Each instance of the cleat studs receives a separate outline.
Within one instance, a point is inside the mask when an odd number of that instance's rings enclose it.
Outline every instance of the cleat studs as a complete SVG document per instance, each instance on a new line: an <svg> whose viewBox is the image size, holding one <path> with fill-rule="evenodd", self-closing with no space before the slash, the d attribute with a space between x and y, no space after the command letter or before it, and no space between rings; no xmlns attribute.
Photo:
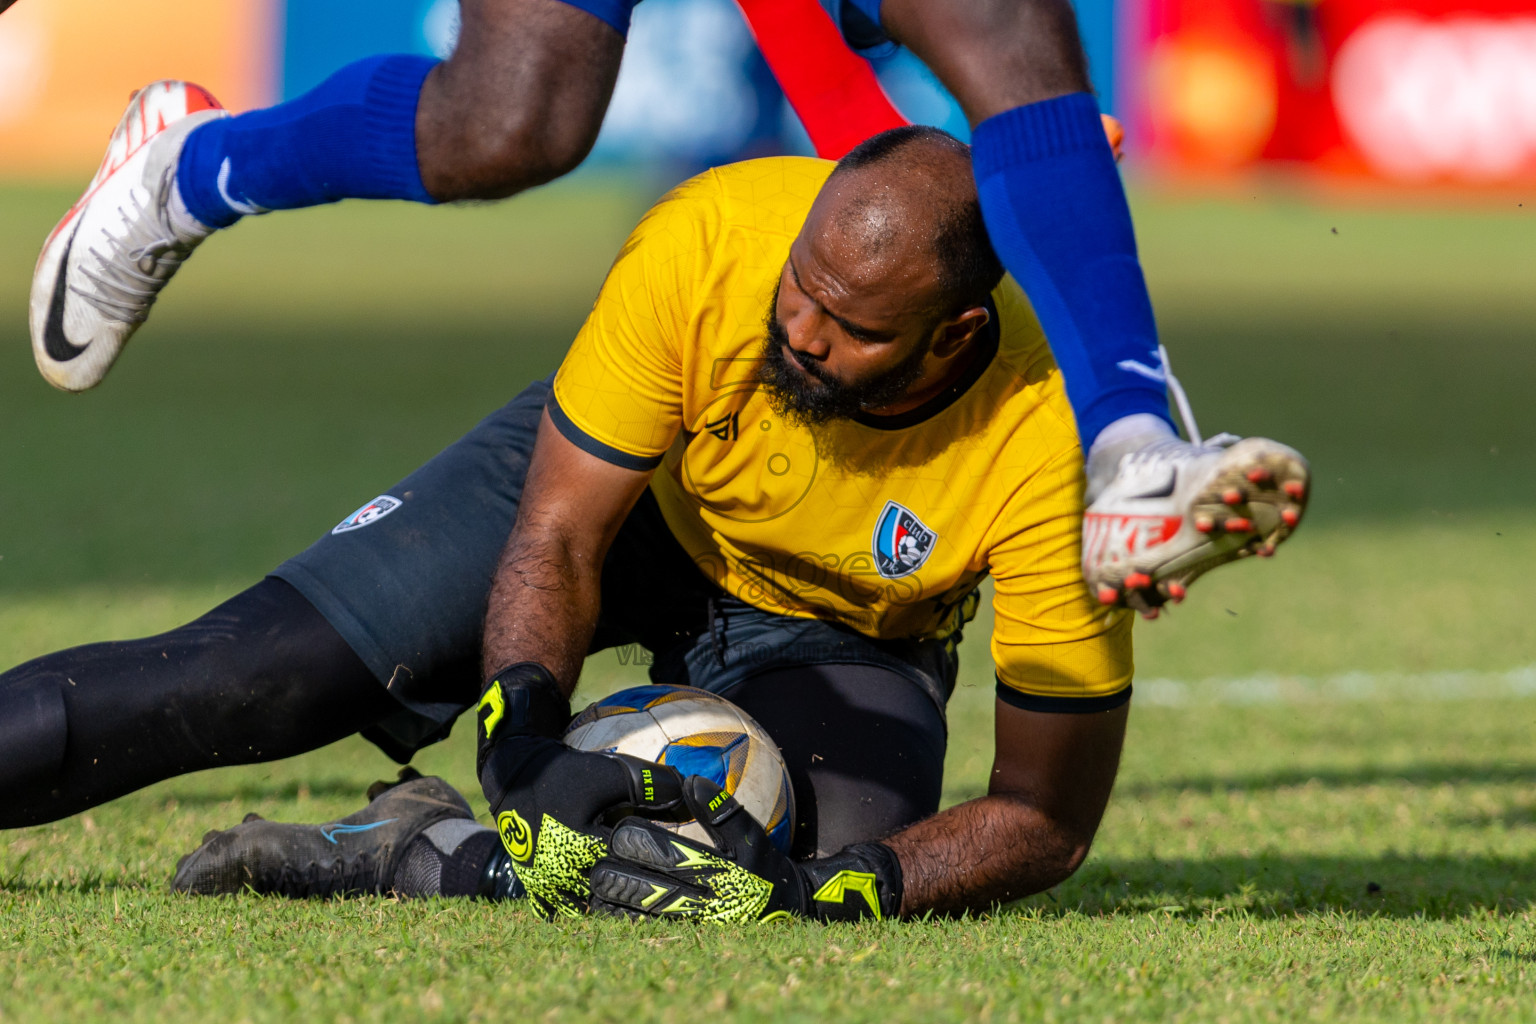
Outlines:
<svg viewBox="0 0 1536 1024"><path fill-rule="evenodd" d="M1276 552L1276 547L1271 543L1261 546L1256 549L1256 554L1263 558L1271 558Z"/></svg>
<svg viewBox="0 0 1536 1024"><path fill-rule="evenodd" d="M1207 516L1198 516L1195 520L1195 528L1202 533L1209 533L1213 531L1215 527L1214 520Z"/></svg>
<svg viewBox="0 0 1536 1024"><path fill-rule="evenodd" d="M1124 585L1128 590L1135 589L1135 590L1144 589L1150 586L1152 582L1151 578L1147 574L1138 572L1127 575L1124 581Z"/></svg>
<svg viewBox="0 0 1536 1024"><path fill-rule="evenodd" d="M1229 506L1236 506L1240 504L1244 501L1244 495L1238 488L1229 488L1222 493L1222 502Z"/></svg>
<svg viewBox="0 0 1536 1024"><path fill-rule="evenodd" d="M1142 611L1142 617L1146 620L1155 620L1159 618L1160 614L1160 608L1152 607Z"/></svg>
<svg viewBox="0 0 1536 1024"><path fill-rule="evenodd" d="M1283 523L1290 528L1294 528L1299 524L1300 518L1300 514L1296 509L1287 507L1281 510L1280 515Z"/></svg>
<svg viewBox="0 0 1536 1024"><path fill-rule="evenodd" d="M1286 494L1292 498L1298 501L1302 500L1305 495L1305 485L1300 481L1288 481L1283 485L1283 489Z"/></svg>
<svg viewBox="0 0 1536 1024"><path fill-rule="evenodd" d="M1253 529L1253 524L1248 518L1240 517L1233 517L1226 520L1224 524L1225 531L1230 532L1246 532Z"/></svg>
<svg viewBox="0 0 1536 1024"><path fill-rule="evenodd" d="M1169 582L1167 585L1167 592L1169 599L1177 603L1181 603L1185 598L1187 594L1187 589L1181 583L1175 582Z"/></svg>
<svg viewBox="0 0 1536 1024"><path fill-rule="evenodd" d="M1119 593L1114 587L1104 586L1098 589L1097 596L1101 604L1106 605L1113 605L1117 603L1119 599Z"/></svg>
<svg viewBox="0 0 1536 1024"><path fill-rule="evenodd" d="M1255 467L1246 474L1246 479L1251 483L1256 484L1261 484L1268 483L1273 481L1273 473L1268 469L1261 467Z"/></svg>

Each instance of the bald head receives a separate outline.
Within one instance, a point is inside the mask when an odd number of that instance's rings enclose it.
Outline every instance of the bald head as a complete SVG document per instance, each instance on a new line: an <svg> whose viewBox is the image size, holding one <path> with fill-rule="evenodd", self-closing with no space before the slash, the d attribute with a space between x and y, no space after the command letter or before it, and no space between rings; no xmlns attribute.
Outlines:
<svg viewBox="0 0 1536 1024"><path fill-rule="evenodd" d="M910 126L879 133L855 148L840 161L818 196L806 225L819 233L825 250L845 268L850 284L924 284L929 312L940 316L983 303L1004 273L987 237L974 184L969 147L948 133L926 126Z"/></svg>
<svg viewBox="0 0 1536 1024"><path fill-rule="evenodd" d="M764 356L759 378L785 410L812 423L862 412L894 416L920 405L958 380L980 347L973 343L993 317L986 301L1003 274L983 227L967 146L937 128L909 127L878 134L848 154L828 177L791 246L767 316Z"/></svg>

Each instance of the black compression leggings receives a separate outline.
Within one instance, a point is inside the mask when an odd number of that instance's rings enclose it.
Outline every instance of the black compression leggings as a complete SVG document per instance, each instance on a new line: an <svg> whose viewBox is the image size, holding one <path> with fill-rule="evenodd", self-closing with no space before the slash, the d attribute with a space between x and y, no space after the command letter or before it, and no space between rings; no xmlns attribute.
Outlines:
<svg viewBox="0 0 1536 1024"><path fill-rule="evenodd" d="M289 584L270 577L189 624L153 638L90 645L44 656L0 675L0 829L54 821L169 777L206 768L275 760L312 750L366 728L401 708L318 611Z"/></svg>
<svg viewBox="0 0 1536 1024"><path fill-rule="evenodd" d="M157 637L85 646L44 656L0 675L0 829L55 821L172 776L214 767L276 760L314 749L374 725L401 708L321 614L289 584L270 577L193 622ZM748 679L725 693L763 726L782 747L797 795L796 855L833 852L850 843L884 837L938 809L946 740L943 716L924 690L884 668L841 664L772 671Z"/></svg>

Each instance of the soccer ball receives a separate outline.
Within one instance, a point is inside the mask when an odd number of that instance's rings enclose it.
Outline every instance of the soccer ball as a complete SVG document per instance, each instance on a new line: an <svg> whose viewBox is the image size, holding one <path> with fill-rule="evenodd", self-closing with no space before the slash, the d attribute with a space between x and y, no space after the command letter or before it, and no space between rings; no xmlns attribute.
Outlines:
<svg viewBox="0 0 1536 1024"><path fill-rule="evenodd" d="M754 720L723 697L696 688L666 685L645 685L627 689L591 704L573 719L564 736L564 743L577 750L620 753L675 767L683 776L702 775L735 797L764 829L776 847L787 853L791 842L794 816L793 793L786 768L776 744ZM694 821L668 826L683 836L708 844L708 834Z"/></svg>

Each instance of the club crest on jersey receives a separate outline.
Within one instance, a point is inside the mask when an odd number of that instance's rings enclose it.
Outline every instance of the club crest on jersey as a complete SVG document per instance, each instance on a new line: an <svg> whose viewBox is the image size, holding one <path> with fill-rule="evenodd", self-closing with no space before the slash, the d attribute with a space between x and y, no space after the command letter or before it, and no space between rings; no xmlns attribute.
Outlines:
<svg viewBox="0 0 1536 1024"><path fill-rule="evenodd" d="M336 526L331 532L334 535L365 527L389 514L401 505L401 501L393 496L381 495L363 506Z"/></svg>
<svg viewBox="0 0 1536 1024"><path fill-rule="evenodd" d="M915 513L894 501L888 501L877 522L873 538L873 548L878 572L885 578L897 578L907 576L919 569L930 556L938 535L922 523Z"/></svg>

